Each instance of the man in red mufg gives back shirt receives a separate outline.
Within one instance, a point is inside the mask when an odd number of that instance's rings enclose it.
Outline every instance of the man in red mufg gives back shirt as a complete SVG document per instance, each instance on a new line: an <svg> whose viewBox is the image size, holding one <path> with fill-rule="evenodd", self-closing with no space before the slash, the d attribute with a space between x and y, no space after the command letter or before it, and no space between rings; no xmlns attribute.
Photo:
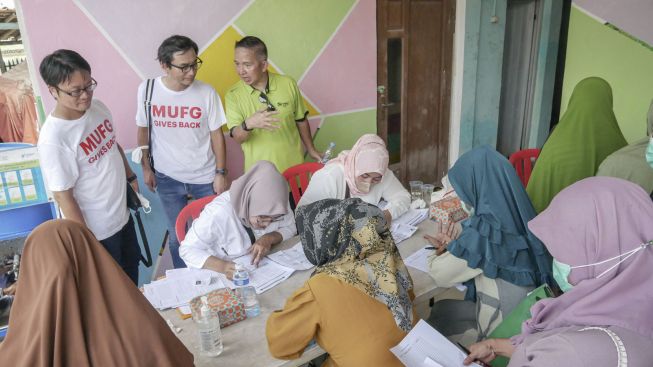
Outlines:
<svg viewBox="0 0 653 367"><path fill-rule="evenodd" d="M138 144L143 152L141 160L145 182L152 191L156 190L165 210L169 234L169 246L174 268L186 267L179 255L179 244L175 231L175 223L179 213L187 203L188 194L195 199L221 193L227 189L225 142L221 127L226 121L222 103L213 87L195 79L197 71L202 64L202 60L197 56L198 48L196 43L187 37L176 35L168 38L159 46L157 58L165 75L153 80L150 105L145 106L145 97L148 80L139 85L136 121L138 128ZM147 148L149 139L148 128L148 113L151 113L151 139L152 153ZM149 154L153 155L154 167L150 167Z"/></svg>
<svg viewBox="0 0 653 367"><path fill-rule="evenodd" d="M127 163L122 149L116 140L115 126L109 109L100 101L93 98L93 92L98 83L92 78L90 65L80 54L70 50L58 50L43 59L39 70L49 92L56 101L56 106L48 116L39 137L38 148L40 161L47 187L52 193L64 217L84 224L88 227L136 285L138 281L138 266L140 251L133 222L126 205L126 179L137 192L138 186L135 175Z"/></svg>

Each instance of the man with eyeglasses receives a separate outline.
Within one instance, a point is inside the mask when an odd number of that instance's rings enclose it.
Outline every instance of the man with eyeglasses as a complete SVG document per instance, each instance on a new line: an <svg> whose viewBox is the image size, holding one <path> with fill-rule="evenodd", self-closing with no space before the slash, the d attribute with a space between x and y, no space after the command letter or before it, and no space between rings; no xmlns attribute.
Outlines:
<svg viewBox="0 0 653 367"><path fill-rule="evenodd" d="M267 47L258 37L248 36L235 43L235 68L241 80L231 87L225 97L228 125L231 135L243 148L246 172L256 161L267 160L274 163L279 172L284 172L287 168L304 162L303 147L314 160L321 160L322 154L314 148L307 117L308 113L296 83L291 77L268 72Z"/></svg>
<svg viewBox="0 0 653 367"><path fill-rule="evenodd" d="M92 95L98 83L91 76L91 68L87 61L74 50L58 50L43 59L39 68L40 74L47 86L50 94L56 101L56 106L46 119L39 137L38 148L40 162L47 186L52 193L64 217L86 225L136 285L138 281L138 266L140 251L132 218L126 206L126 180L138 191L136 176L129 166L122 149L116 140L116 133L111 113L105 105Z"/></svg>
<svg viewBox="0 0 653 367"><path fill-rule="evenodd" d="M151 93L150 105L144 106L147 80L139 85L136 121L138 128L138 144L143 151L142 162L144 181L151 191L156 190L165 210L169 235L168 243L175 269L187 266L179 255L179 244L175 231L175 224L178 214L188 202L189 195L195 199L221 193L227 189L226 151L224 138L221 127L226 121L221 101L213 87L196 79L197 71L203 62L198 56L198 45L188 37L175 35L164 40L158 49L157 58L165 75L156 78ZM148 114L151 114L151 140L152 152L148 152ZM149 154L153 155L154 167L150 167Z"/></svg>

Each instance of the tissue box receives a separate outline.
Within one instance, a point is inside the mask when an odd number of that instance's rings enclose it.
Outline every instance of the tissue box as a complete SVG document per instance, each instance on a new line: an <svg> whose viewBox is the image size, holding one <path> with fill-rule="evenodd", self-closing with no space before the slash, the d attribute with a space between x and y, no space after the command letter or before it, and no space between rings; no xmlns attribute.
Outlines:
<svg viewBox="0 0 653 367"><path fill-rule="evenodd" d="M243 304L233 291L227 288L219 288L221 289L214 290L206 294L208 303L210 308L219 315L220 325L221 328L225 327L246 319L245 309ZM201 297L196 297L191 300L190 305L193 315L199 315L200 309L202 304Z"/></svg>
<svg viewBox="0 0 653 367"><path fill-rule="evenodd" d="M467 218L467 213L462 208L461 200L456 196L451 197L447 197L438 201L433 202L430 207L430 219L434 221L438 221L444 224L458 222Z"/></svg>

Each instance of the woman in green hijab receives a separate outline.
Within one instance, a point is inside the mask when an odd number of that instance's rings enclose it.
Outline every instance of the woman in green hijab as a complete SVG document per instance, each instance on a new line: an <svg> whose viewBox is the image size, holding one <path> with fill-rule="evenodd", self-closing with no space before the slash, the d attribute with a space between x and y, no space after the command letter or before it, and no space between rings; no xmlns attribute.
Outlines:
<svg viewBox="0 0 653 367"><path fill-rule="evenodd" d="M540 154L527 186L527 192L536 211L541 212L547 207L554 196L564 188L584 178L595 175L600 164L609 155L627 144L619 127L613 111L612 91L610 85L603 79L596 77L589 77L579 82L572 93L567 110L545 143Z"/></svg>

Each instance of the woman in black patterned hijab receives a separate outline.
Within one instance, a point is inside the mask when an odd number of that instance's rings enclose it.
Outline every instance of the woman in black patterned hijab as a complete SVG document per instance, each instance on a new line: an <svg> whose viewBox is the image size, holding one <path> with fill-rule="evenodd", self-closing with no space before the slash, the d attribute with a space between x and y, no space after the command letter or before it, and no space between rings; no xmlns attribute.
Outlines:
<svg viewBox="0 0 653 367"><path fill-rule="evenodd" d="M395 245L381 209L356 198L343 200L327 199L297 208L296 222L305 253L309 261L317 266L311 278L289 298L283 310L274 312L267 321L267 333L269 348L273 356L284 359L297 358L312 339L328 352L333 364L338 366L365 365L402 366L388 349L399 343L416 322L412 304L412 281Z"/></svg>

